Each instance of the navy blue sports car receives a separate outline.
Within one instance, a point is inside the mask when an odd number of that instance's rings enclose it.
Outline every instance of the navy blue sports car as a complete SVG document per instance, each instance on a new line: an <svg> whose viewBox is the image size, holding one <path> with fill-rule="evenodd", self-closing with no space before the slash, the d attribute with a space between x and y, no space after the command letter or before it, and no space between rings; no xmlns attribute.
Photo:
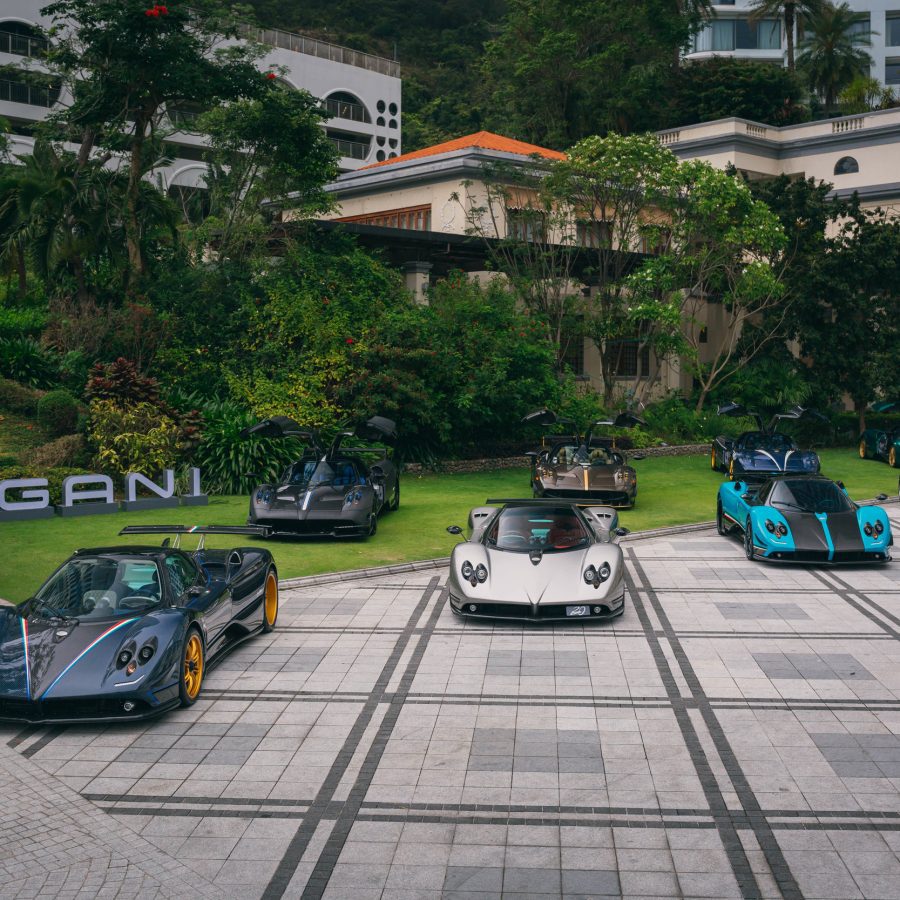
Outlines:
<svg viewBox="0 0 900 900"><path fill-rule="evenodd" d="M718 415L754 418L758 424L758 430L744 432L734 439L723 435L716 436L712 444L710 463L712 470L726 472L730 478L762 480L771 475L783 473L802 473L815 474L820 471L820 462L817 454L810 450L802 450L793 438L775 429L781 420L809 417L821 418L818 413L798 407L774 416L768 426L764 426L762 416L734 403L729 403L718 407Z"/></svg>
<svg viewBox="0 0 900 900"><path fill-rule="evenodd" d="M278 616L278 583L274 561L268 550L256 547L227 550L204 549L204 537L193 553L179 549L180 534L234 534L264 536L264 528L217 526L136 526L123 529L122 534L176 534L174 545L124 547L79 550L63 563L34 595L18 607L0 607L0 720L30 722L116 721L149 718L179 705L190 706L198 699L207 668L231 648L255 633L272 631Z"/></svg>
<svg viewBox="0 0 900 900"><path fill-rule="evenodd" d="M885 511L879 506L859 506L850 499L842 485L819 475L784 475L770 478L759 485L750 485L745 481L723 482L719 489L716 520L719 534L725 535L735 531L742 531L746 558L782 562L837 564L890 561L893 541L890 522Z"/></svg>

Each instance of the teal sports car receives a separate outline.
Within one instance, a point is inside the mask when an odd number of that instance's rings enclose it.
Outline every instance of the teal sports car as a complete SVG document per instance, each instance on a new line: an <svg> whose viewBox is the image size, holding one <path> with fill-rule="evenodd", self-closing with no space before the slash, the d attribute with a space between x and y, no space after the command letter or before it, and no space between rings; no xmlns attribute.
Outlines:
<svg viewBox="0 0 900 900"><path fill-rule="evenodd" d="M870 458L884 461L894 468L900 467L900 427L891 429L868 428L861 434L858 447L860 458L865 459ZM891 412L900 410L900 401L878 403L871 408L875 412Z"/></svg>
<svg viewBox="0 0 900 900"><path fill-rule="evenodd" d="M719 489L716 520L719 535L741 532L747 558L778 562L834 564L883 563L890 562L893 539L890 521L885 510L878 506L860 506L851 500L842 484L818 475L783 475L773 477L758 485L750 485L745 481L723 482Z"/></svg>

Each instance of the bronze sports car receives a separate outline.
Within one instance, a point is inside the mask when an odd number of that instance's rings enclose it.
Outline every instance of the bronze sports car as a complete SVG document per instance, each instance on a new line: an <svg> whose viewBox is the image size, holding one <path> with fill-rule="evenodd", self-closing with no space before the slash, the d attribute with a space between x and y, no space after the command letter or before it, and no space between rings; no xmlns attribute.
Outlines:
<svg viewBox="0 0 900 900"><path fill-rule="evenodd" d="M644 424L642 420L630 413L622 413L614 419L595 421L585 435L573 434L545 435L540 449L527 454L531 462L531 483L534 497L556 498L593 504L599 503L620 508L631 508L635 505L637 490L637 472L628 464L624 449L617 445L617 437L595 434L596 429L606 426L621 428ZM552 411L544 409L528 414L522 422L539 425L575 425L572 421L557 417ZM644 456L634 456L636 461Z"/></svg>

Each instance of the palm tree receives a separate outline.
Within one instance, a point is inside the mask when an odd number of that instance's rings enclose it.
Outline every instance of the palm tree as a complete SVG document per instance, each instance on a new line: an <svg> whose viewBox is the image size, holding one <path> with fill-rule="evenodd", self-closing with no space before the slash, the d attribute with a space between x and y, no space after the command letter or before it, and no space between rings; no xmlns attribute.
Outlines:
<svg viewBox="0 0 900 900"><path fill-rule="evenodd" d="M794 35L798 17L811 16L827 4L827 0L752 0L750 22L758 22L764 18L778 18L782 20L787 42L787 66L790 71L795 71Z"/></svg>
<svg viewBox="0 0 900 900"><path fill-rule="evenodd" d="M845 1L836 6L826 5L805 22L805 35L800 47L799 62L806 75L811 88L823 99L826 110L834 110L839 94L859 76L868 72L872 63L872 56L862 48L871 46L871 39L868 32L854 30L854 26L866 19L866 14L854 12Z"/></svg>

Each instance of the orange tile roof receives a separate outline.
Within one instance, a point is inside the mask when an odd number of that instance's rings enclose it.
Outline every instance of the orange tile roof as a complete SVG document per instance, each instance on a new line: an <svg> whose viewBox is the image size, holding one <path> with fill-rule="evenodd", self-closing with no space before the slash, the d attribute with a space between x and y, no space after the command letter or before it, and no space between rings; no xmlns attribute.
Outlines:
<svg viewBox="0 0 900 900"><path fill-rule="evenodd" d="M384 166L408 160L433 156L463 149L478 148L505 152L525 156L538 155L547 159L566 159L564 153L513 139L487 131L481 131L476 133L398 156L363 167L359 171Z"/></svg>

